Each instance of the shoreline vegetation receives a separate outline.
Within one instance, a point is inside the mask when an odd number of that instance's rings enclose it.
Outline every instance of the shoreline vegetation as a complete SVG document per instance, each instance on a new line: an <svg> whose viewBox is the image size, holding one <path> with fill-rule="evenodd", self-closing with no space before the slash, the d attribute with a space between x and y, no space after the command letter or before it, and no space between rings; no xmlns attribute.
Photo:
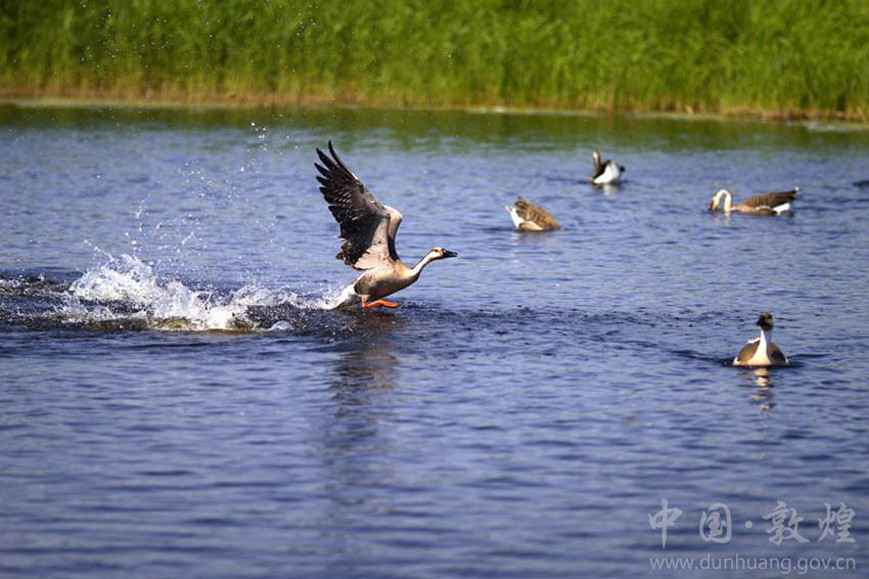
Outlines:
<svg viewBox="0 0 869 579"><path fill-rule="evenodd" d="M473 110L487 112L650 113L681 116L748 117L775 120L817 120L869 121L869 3L858 0L818 3L799 0L666 0L634 1L476 0L298 2L289 0L216 2L141 0L41 0L0 5L0 102L89 104L136 106L352 107Z"/></svg>
<svg viewBox="0 0 869 579"><path fill-rule="evenodd" d="M555 115L582 117L612 116L693 121L727 121L775 123L790 123L812 125L819 122L828 127L839 127L843 130L869 131L869 118L823 114L814 115L805 111L792 112L753 110L735 110L724 112L692 112L648 110L597 110L526 107L519 108L499 106L418 106L372 103L321 101L290 102L272 98L235 100L220 98L175 99L127 97L120 98L104 95L72 96L26 95L8 95L0 92L0 107L9 106L21 109L69 109L168 110L203 111L222 110L259 110L295 111L333 109L338 110L426 111L463 112L474 114Z"/></svg>

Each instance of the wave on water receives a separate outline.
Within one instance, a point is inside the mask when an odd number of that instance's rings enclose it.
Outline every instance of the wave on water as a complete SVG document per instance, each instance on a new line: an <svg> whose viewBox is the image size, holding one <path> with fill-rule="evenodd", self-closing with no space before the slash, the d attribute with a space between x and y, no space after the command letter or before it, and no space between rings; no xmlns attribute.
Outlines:
<svg viewBox="0 0 869 579"><path fill-rule="evenodd" d="M394 328L396 315L362 315L360 308L353 308L341 316L332 311L348 297L340 287L319 295L302 295L286 288L274 289L249 284L234 290L208 288L199 289L179 279L158 275L152 266L129 254L116 257L108 256L105 263L80 275L65 273L52 280L43 275L0 275L0 324L41 329L71 328L98 331L124 331L137 330L191 332L289 332L295 335L314 335L332 339L354 336L373 336L385 328ZM406 303L399 320L412 317L425 325L430 335L440 332L447 344L462 343L467 348L477 340L487 346L491 344L480 333L485 333L498 343L535 327L534 334L546 344L570 336L571 341L586 340L592 345L607 344L608 352L629 350L655 356L679 357L697 363L729 366L733 355L703 347L705 343L690 328L720 328L730 316L720 311L684 312L678 315L647 311L620 311L588 312L581 309L557 307L540 309L490 307L464 310ZM688 340L694 346L685 348L686 336L696 336Z"/></svg>
<svg viewBox="0 0 869 579"><path fill-rule="evenodd" d="M0 302L0 307L7 321L36 325L50 324L108 329L147 329L171 331L248 331L280 329L286 326L287 318L307 311L332 309L342 301L342 291L331 291L321 296L307 297L286 289L274 290L250 284L230 292L193 289L178 279L161 280L150 265L133 256L123 254L120 258L109 257L107 263L88 271L70 284L45 280L44 276L30 276L0 280ZM15 308L9 308L8 298L19 298L31 302L17 303ZM34 298L49 302L40 307Z"/></svg>

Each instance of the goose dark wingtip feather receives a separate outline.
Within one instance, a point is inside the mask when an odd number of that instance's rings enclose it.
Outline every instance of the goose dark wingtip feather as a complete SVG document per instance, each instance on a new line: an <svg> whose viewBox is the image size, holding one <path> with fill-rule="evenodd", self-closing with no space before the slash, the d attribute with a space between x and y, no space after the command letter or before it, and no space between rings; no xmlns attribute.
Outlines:
<svg viewBox="0 0 869 579"><path fill-rule="evenodd" d="M319 158L323 165L331 170L333 169L334 163L321 149L317 148L316 151ZM315 163L315 165L321 172L325 172L325 168L321 167Z"/></svg>
<svg viewBox="0 0 869 579"><path fill-rule="evenodd" d="M365 186L342 161L335 150L330 140L328 146L329 155L318 147L316 150L319 162L313 163L320 175L316 175L320 190L334 219L338 224L342 241L341 250L336 257L356 269L368 269L367 262L363 264L359 262L373 250L379 254L379 245L388 249L388 258L399 259L395 250L394 235L397 225L389 232L391 212L396 214L399 223L401 216L378 201ZM385 240L377 238L380 228L385 224Z"/></svg>

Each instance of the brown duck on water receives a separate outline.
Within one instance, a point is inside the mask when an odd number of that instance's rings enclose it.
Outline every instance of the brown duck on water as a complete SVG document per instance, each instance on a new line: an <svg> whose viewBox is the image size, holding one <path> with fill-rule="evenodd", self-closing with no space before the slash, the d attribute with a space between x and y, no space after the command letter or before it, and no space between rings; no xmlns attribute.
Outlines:
<svg viewBox="0 0 869 579"><path fill-rule="evenodd" d="M513 206L504 206L510 215L515 227L518 231L537 232L555 230L559 229L560 225L556 219L547 211L541 207L530 202L519 196Z"/></svg>
<svg viewBox="0 0 869 579"><path fill-rule="evenodd" d="M717 191L710 202L709 207L710 211L720 210L727 214L734 212L762 215L778 215L791 209L791 202L795 201L799 188L795 187L788 191L759 194L748 198L738 203L734 203L732 193L725 189Z"/></svg>
<svg viewBox="0 0 869 579"><path fill-rule="evenodd" d="M360 303L363 308L381 307L396 308L399 304L382 299L412 284L418 279L423 269L433 261L457 256L457 253L438 247L433 248L414 267L409 267L400 260L396 249L395 238L403 216L396 210L379 202L357 177L346 167L336 153L330 140L328 146L330 157L318 148L316 152L322 164L314 163L320 174L317 178L323 195L333 216L340 227L340 236L344 241L336 257L355 269L363 272L343 293L338 307Z"/></svg>

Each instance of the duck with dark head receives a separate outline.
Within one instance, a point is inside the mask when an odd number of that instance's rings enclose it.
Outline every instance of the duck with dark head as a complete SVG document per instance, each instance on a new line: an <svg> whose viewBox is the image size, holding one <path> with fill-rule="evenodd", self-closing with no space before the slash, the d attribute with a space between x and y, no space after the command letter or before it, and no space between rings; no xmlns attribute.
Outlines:
<svg viewBox="0 0 869 579"><path fill-rule="evenodd" d="M747 342L733 360L733 366L752 367L784 366L789 364L789 360L775 343L771 339L774 324L773 315L769 312L762 312L755 324L760 327L760 336Z"/></svg>

